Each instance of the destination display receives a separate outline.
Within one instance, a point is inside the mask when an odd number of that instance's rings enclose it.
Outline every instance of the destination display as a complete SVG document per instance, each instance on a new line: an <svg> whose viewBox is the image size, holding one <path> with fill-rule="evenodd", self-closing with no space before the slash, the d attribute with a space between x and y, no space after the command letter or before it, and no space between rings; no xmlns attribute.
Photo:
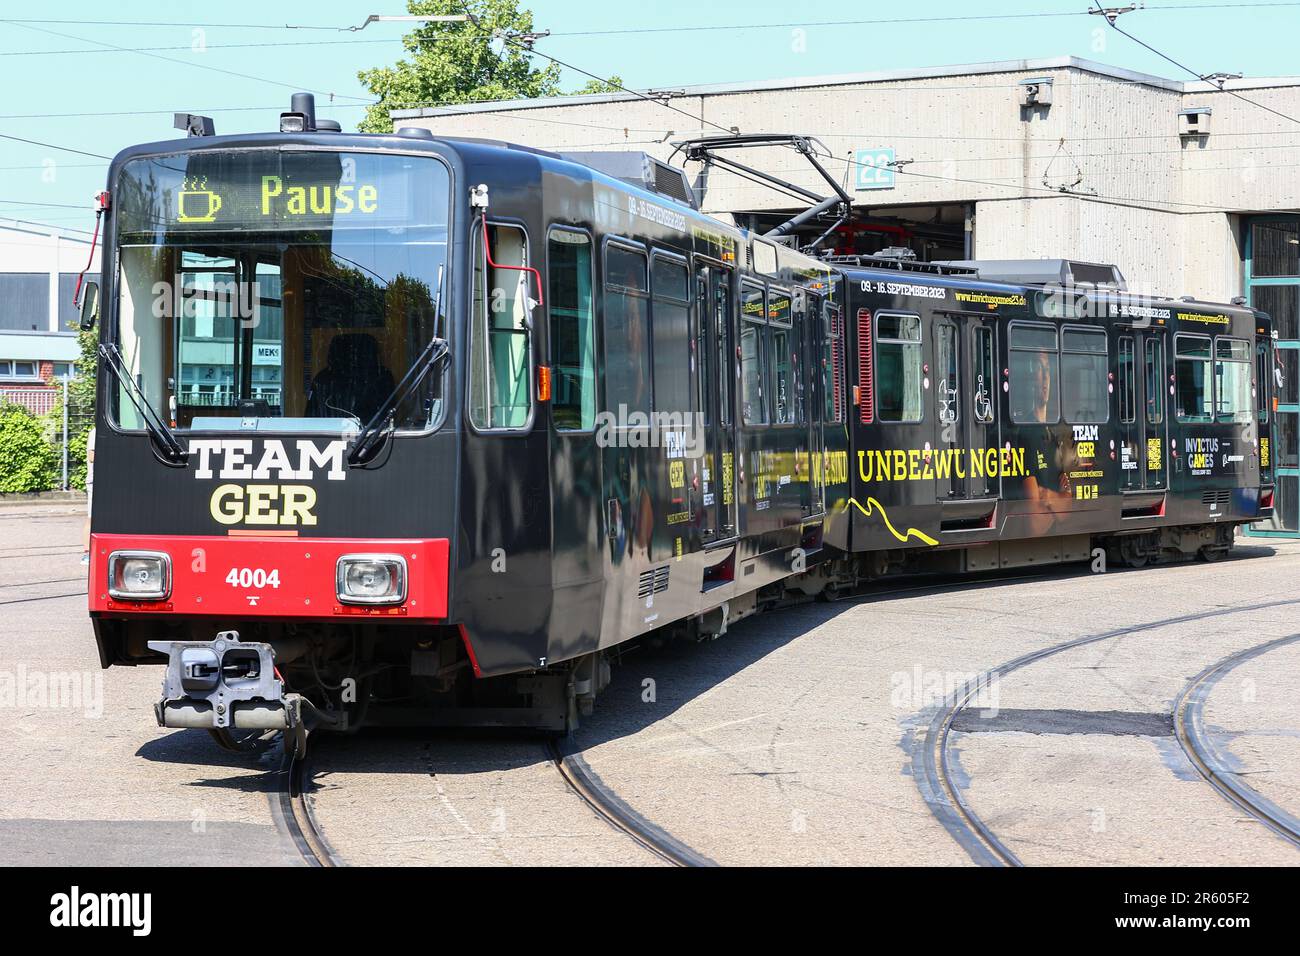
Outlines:
<svg viewBox="0 0 1300 956"><path fill-rule="evenodd" d="M119 190L124 233L155 233L160 227L169 231L246 231L358 228L428 225L445 221L447 173L441 163L430 159L356 153L213 150L131 161L123 168Z"/></svg>

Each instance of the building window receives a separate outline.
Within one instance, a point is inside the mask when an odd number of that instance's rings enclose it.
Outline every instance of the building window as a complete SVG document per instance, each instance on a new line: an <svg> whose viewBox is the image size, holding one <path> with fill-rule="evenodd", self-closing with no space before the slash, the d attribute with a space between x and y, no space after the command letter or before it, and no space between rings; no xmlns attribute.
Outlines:
<svg viewBox="0 0 1300 956"><path fill-rule="evenodd" d="M647 260L643 252L611 244L606 249L605 258L604 339L606 408L616 414L635 411L647 414L652 410L652 396L648 302Z"/></svg>
<svg viewBox="0 0 1300 956"><path fill-rule="evenodd" d="M1300 217L1291 214L1254 217L1248 221L1246 237L1246 292L1252 307L1270 314L1275 342L1271 360L1265 355L1257 382L1261 440L1271 432L1275 483L1274 517L1251 528L1270 533L1282 532L1293 535L1300 533L1300 424L1300 392L1296 383L1300 377Z"/></svg>
<svg viewBox="0 0 1300 956"><path fill-rule="evenodd" d="M1107 335L1103 329L1062 329L1061 346L1061 369L1063 412L1067 422L1081 424L1106 423L1109 417L1107 354Z"/></svg>
<svg viewBox="0 0 1300 956"><path fill-rule="evenodd" d="M40 381L39 374L39 365L36 361L20 360L0 360L0 379L19 381Z"/></svg>
<svg viewBox="0 0 1300 956"><path fill-rule="evenodd" d="M73 301L73 294L76 290L80 273L60 273L58 281L58 300L57 304L58 320L57 331L63 332L75 331L79 326L80 318L79 311ZM85 281L98 281L97 273L88 272L83 281L83 290Z"/></svg>
<svg viewBox="0 0 1300 956"><path fill-rule="evenodd" d="M1208 336L1178 335L1175 340L1176 354L1175 384L1176 416L1180 422L1207 423L1213 421L1211 370L1211 340Z"/></svg>
<svg viewBox="0 0 1300 956"><path fill-rule="evenodd" d="M548 291L551 337L551 359L554 379L552 405L555 427L559 430L589 430L594 428L596 407L595 364L595 335L592 293L592 271L591 240L587 234L570 230L552 229L548 241L549 286Z"/></svg>
<svg viewBox="0 0 1300 956"><path fill-rule="evenodd" d="M1050 325L1013 324L1009 329L1011 420L1017 424L1056 423L1060 420L1058 336L1057 329Z"/></svg>
<svg viewBox="0 0 1300 956"><path fill-rule="evenodd" d="M1252 250L1251 273L1253 277L1291 277L1300 276L1300 221L1279 219L1257 222L1252 225Z"/></svg>
<svg viewBox="0 0 1300 956"><path fill-rule="evenodd" d="M0 273L0 301L5 305L0 311L0 331L49 331L49 305L50 277L48 273Z"/></svg>
<svg viewBox="0 0 1300 956"><path fill-rule="evenodd" d="M876 316L876 410L879 420L885 422L918 422L923 419L922 382L921 323L918 315L883 313Z"/></svg>
<svg viewBox="0 0 1300 956"><path fill-rule="evenodd" d="M470 328L470 420L474 426L483 429L515 429L527 427L531 412L531 351L529 327L529 273L515 268L494 268L488 264L482 227L475 231L473 299ZM488 223L487 236L492 261L499 266L523 267L527 265L527 241L523 230L517 227Z"/></svg>

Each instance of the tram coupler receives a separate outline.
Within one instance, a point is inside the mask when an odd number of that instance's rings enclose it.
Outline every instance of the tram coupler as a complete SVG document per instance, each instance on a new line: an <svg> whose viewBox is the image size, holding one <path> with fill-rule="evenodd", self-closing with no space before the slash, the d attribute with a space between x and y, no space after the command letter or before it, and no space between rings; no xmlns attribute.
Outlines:
<svg viewBox="0 0 1300 956"><path fill-rule="evenodd" d="M149 648L168 656L161 700L155 704L155 713L159 726L173 728L278 730L289 732L302 727L302 696L285 692L283 683L276 674L273 648L267 643L241 641L237 631L222 631L212 641L150 641Z"/></svg>

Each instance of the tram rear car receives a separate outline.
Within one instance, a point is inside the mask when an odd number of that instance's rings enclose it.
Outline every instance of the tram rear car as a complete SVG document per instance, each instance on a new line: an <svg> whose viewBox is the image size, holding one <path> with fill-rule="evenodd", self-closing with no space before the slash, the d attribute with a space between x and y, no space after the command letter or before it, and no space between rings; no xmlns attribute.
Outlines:
<svg viewBox="0 0 1300 956"><path fill-rule="evenodd" d="M995 263L884 269L844 264L856 375L851 508L853 552L867 552L865 571L919 568L982 570L1089 559L1101 548L1108 559L1135 565L1177 553L1217 559L1231 548L1235 526L1271 515L1272 497L1267 379L1272 347L1267 316L1239 306L1141 297L1116 289L1083 292L1062 285L1015 285L981 280L982 273L1005 274Z"/></svg>

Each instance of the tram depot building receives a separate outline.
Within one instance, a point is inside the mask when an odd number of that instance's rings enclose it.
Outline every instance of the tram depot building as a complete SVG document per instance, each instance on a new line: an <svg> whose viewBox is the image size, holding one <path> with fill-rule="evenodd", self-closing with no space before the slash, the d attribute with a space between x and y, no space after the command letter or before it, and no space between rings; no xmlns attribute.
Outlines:
<svg viewBox="0 0 1300 956"><path fill-rule="evenodd" d="M628 92L393 111L394 127L423 126L437 135L503 140L559 152L628 150L682 166L673 144L710 135L776 133L815 137L818 162L853 198L853 217L822 244L839 254L867 254L903 247L922 260L1065 258L1117 264L1134 292L1226 302L1240 296L1274 317L1285 384L1277 396L1278 503L1275 522L1255 533L1300 533L1300 194L1300 125L1276 114L1300 115L1300 77L1185 82L1141 74L1073 57L1065 57L652 91L653 102ZM701 210L761 231L787 220L810 204L721 165L686 164ZM806 159L791 147L734 150L730 158L822 197L832 188ZM800 237L808 242L828 227L829 220L803 226Z"/></svg>

